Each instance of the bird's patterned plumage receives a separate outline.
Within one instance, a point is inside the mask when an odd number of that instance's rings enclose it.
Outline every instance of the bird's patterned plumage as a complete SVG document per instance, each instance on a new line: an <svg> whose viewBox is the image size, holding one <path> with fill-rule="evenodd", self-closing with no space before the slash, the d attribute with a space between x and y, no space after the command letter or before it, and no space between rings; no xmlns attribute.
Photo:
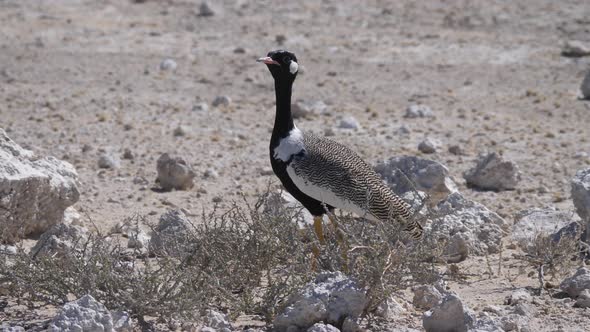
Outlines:
<svg viewBox="0 0 590 332"><path fill-rule="evenodd" d="M384 221L398 221L417 239L422 235L422 226L412 218L413 213L411 207L385 185L380 177L373 169L354 152L345 146L329 139L304 132L302 136L304 150L293 155L287 167L287 172L297 187L303 192L313 198L333 206L354 212L368 219Z"/></svg>

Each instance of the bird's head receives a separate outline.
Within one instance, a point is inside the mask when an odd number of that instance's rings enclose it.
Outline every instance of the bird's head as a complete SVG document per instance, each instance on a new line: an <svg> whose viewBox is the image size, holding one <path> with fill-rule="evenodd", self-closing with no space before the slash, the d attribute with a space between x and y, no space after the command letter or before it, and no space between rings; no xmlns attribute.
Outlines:
<svg viewBox="0 0 590 332"><path fill-rule="evenodd" d="M296 56L292 53L287 51L281 50L276 50L268 53L266 57L260 58L256 61L265 63L273 76L275 80L293 82L298 74L299 67Z"/></svg>

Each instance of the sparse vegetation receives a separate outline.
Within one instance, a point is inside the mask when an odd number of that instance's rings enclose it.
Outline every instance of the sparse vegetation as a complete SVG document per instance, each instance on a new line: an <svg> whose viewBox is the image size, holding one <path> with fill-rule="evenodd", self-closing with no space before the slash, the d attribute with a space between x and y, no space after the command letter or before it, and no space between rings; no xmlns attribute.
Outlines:
<svg viewBox="0 0 590 332"><path fill-rule="evenodd" d="M342 270L343 263L342 248L348 248L348 273L366 287L369 300L367 315L392 293L413 284L434 281L437 275L435 267L425 259L432 255L432 250L419 243L408 242L395 224L361 222L351 217L343 216L338 218L340 229L347 246L340 245L336 239L334 227L325 227L328 240L318 260L316 270L312 270L312 247L318 244L311 229L300 230L293 221L299 211L283 208L264 211L267 195L263 195L253 206L245 203L235 204L227 211L215 211L203 215L199 223L195 223L186 237L176 243L182 255L176 256L147 256L126 248L120 240L111 235L95 234L83 242L75 244L76 250L58 256L40 255L33 257L20 247L16 255L3 255L0 267L0 275L3 286L23 304L32 307L42 304L59 305L89 293L110 309L126 310L144 326L148 326L147 317L158 317L162 321L179 318L196 320L203 310L214 307L234 315L243 313L261 315L269 323L289 296L312 278L315 273L326 270ZM142 222L141 216L136 216L133 222Z"/></svg>

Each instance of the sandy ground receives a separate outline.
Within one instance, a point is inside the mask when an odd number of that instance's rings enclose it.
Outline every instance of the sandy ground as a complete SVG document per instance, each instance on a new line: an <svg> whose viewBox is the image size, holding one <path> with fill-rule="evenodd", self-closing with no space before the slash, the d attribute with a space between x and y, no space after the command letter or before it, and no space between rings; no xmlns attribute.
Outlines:
<svg viewBox="0 0 590 332"><path fill-rule="evenodd" d="M552 1L548 0L498 1L368 1L361 5L354 1L211 1L215 16L198 16L200 2L190 1L38 1L0 1L0 124L17 143L42 155L51 155L70 161L79 171L81 199L74 207L105 230L134 213L146 214L151 222L172 205L197 213L211 208L214 200L226 205L243 193L252 198L275 178L269 175L268 144L274 116L274 97L271 75L255 59L272 49L285 48L296 54L303 69L295 84L294 98L326 102L329 113L296 121L299 128L323 134L328 127L334 130L334 139L349 145L371 163L396 155L421 155L416 145L426 136L442 141L440 151L425 157L445 163L464 194L512 221L514 213L527 208L549 206L573 212L568 183L576 171L590 165L589 157L574 158L578 152L590 153L590 103L578 100L579 87L590 58L567 58L560 55L562 43L571 38L590 42L590 6L585 0ZM519 165L524 177L517 190L497 193L474 191L465 187L461 173L473 166L477 154L486 151L499 151ZM537 285L535 279L526 277L527 271L511 282L505 275L489 278L483 274L483 258L473 258L462 264L462 268L474 275L465 282L451 285L473 309L500 303L516 287ZM153 191L156 160L164 151L184 157L198 173L195 189L162 194ZM569 330L590 325L590 311L560 305L556 299L541 297L536 307L543 308L530 325L533 331ZM405 108L414 102L431 106L436 118L405 119ZM122 159L117 169L99 169L97 160L103 152ZM353 115L361 124L360 130L337 129L340 116ZM232 99L230 107L212 107L212 101L222 94ZM160 70L160 62L169 57L178 63L176 70ZM459 157L446 151L450 145L459 145L466 153ZM503 269L514 275L523 271L509 261ZM173 132L178 125L186 126L186 135L176 137ZM208 103L208 112L193 110L194 105ZM410 320L415 328L421 326L418 312ZM402 124L411 130L406 136L396 133ZM131 161L121 157L126 148L135 156ZM212 169L218 176L205 176Z"/></svg>

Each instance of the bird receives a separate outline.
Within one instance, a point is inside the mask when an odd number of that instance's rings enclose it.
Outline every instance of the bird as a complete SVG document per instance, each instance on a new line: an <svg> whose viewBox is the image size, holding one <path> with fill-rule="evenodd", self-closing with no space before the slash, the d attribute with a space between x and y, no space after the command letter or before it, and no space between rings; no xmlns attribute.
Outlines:
<svg viewBox="0 0 590 332"><path fill-rule="evenodd" d="M269 149L272 169L286 190L306 208L314 217L314 230L321 245L325 242L322 226L323 215L328 214L329 219L337 226L335 220L331 217L335 208L354 213L368 220L387 222L397 222L403 225L402 229L410 234L412 238L419 239L422 235L423 229L419 222L412 218L413 214L412 208L389 188L371 166L350 148L333 140L308 132L301 131L294 123L291 108L292 87L299 71L299 65L296 55L286 50L275 50L268 53L266 57L262 57L256 60L265 64L274 79L276 110L274 124Z"/></svg>

